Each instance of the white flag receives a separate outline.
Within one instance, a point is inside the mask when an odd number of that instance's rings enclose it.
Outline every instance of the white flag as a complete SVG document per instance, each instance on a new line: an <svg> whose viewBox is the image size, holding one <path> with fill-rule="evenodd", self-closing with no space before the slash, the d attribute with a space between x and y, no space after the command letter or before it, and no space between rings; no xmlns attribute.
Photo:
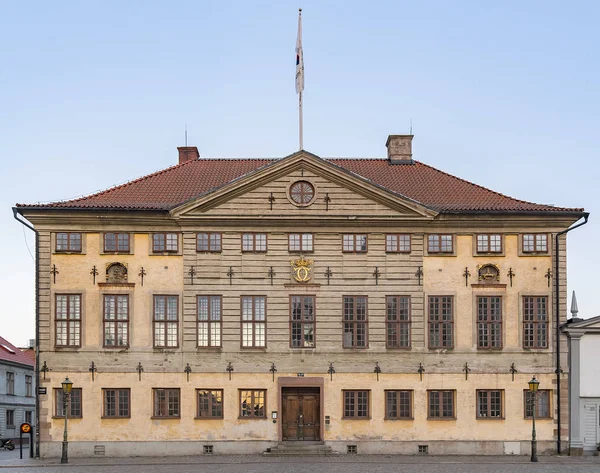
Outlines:
<svg viewBox="0 0 600 473"><path fill-rule="evenodd" d="M298 24L298 31L296 47L296 81L295 85L296 89L296 93L301 93L304 88L304 65L303 61L302 38L302 24L301 9L299 13Z"/></svg>

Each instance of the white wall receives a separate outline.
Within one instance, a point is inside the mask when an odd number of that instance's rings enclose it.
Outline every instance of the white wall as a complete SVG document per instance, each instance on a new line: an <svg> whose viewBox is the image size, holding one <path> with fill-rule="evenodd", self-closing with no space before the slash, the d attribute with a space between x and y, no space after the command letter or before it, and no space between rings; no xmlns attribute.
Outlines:
<svg viewBox="0 0 600 473"><path fill-rule="evenodd" d="M581 382L580 386L581 392L581 397L600 397L600 334L586 334L581 339L580 345L581 349Z"/></svg>

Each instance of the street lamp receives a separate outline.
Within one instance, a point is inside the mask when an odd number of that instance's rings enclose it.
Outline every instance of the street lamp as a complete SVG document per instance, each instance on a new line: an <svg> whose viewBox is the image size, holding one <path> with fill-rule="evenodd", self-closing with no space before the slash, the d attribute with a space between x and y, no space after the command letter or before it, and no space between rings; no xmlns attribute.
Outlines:
<svg viewBox="0 0 600 473"><path fill-rule="evenodd" d="M61 463L68 463L68 436L67 432L68 410L68 402L69 398L72 388L73 383L72 383L67 376L66 379L61 383L62 387L63 397L63 411L65 416L64 427L64 432L62 446L62 450Z"/></svg>
<svg viewBox="0 0 600 473"><path fill-rule="evenodd" d="M532 430L531 453L531 462L538 462L537 451L537 445L535 423L535 403L536 395L540 382L534 377L528 382L532 405Z"/></svg>

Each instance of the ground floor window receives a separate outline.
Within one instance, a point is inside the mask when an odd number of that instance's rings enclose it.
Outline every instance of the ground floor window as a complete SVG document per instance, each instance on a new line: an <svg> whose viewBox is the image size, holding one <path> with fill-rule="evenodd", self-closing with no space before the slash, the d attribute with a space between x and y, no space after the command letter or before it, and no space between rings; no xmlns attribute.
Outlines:
<svg viewBox="0 0 600 473"><path fill-rule="evenodd" d="M344 418L369 418L369 390L356 391L352 391L343 391L343 401L344 399L343 414Z"/></svg>
<svg viewBox="0 0 600 473"><path fill-rule="evenodd" d="M155 388L153 390L154 402L153 417L168 418L180 417L180 390L176 388L171 389Z"/></svg>
<svg viewBox="0 0 600 473"><path fill-rule="evenodd" d="M240 390L240 417L247 418L266 418L266 408L265 404L266 400L266 390Z"/></svg>
<svg viewBox="0 0 600 473"><path fill-rule="evenodd" d="M535 395L535 418L551 418L550 401L550 390L538 390L535 394L527 390L524 391L525 399L525 417L529 418L533 417L533 401Z"/></svg>
<svg viewBox="0 0 600 473"><path fill-rule="evenodd" d="M223 390L219 390L197 389L197 418L223 418Z"/></svg>
<svg viewBox="0 0 600 473"><path fill-rule="evenodd" d="M103 389L103 417L108 418L130 417L130 389L124 388L120 389Z"/></svg>
<svg viewBox="0 0 600 473"><path fill-rule="evenodd" d="M451 419L456 417L455 412L455 390L444 390L442 391L432 390L428 392L428 418L433 420L438 419Z"/></svg>
<svg viewBox="0 0 600 473"><path fill-rule="evenodd" d="M504 418L503 409L503 390L477 390L477 418Z"/></svg>
<svg viewBox="0 0 600 473"><path fill-rule="evenodd" d="M385 392L385 419L412 419L412 391L408 390L389 390Z"/></svg>

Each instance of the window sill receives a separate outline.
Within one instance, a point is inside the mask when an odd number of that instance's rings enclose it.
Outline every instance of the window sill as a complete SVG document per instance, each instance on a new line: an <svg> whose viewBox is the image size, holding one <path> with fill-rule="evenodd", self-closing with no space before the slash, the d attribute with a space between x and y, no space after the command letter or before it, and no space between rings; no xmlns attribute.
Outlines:
<svg viewBox="0 0 600 473"><path fill-rule="evenodd" d="M391 254L409 254L412 252L410 251L386 251L386 255Z"/></svg>
<svg viewBox="0 0 600 473"><path fill-rule="evenodd" d="M488 420L497 421L506 420L504 416L500 417L476 417L476 420L484 420L482 421Z"/></svg>
<svg viewBox="0 0 600 473"><path fill-rule="evenodd" d="M154 420L179 420L182 418L179 416L151 416L151 419Z"/></svg>
<svg viewBox="0 0 600 473"><path fill-rule="evenodd" d="M371 420L371 416L366 416L364 417L342 417L342 420Z"/></svg>
<svg viewBox="0 0 600 473"><path fill-rule="evenodd" d="M163 346L154 346L153 349L156 352L164 352L175 351L179 349L180 348L178 344L177 346L167 346L169 347Z"/></svg>
<svg viewBox="0 0 600 473"><path fill-rule="evenodd" d="M80 349L81 349L81 345L74 346L68 345L62 345L58 346L55 346L55 350L64 351L76 351Z"/></svg>
<svg viewBox="0 0 600 473"><path fill-rule="evenodd" d="M267 418L266 416L262 417L258 417L254 416L250 417L251 416L238 416L238 420L267 420Z"/></svg>
<svg viewBox="0 0 600 473"><path fill-rule="evenodd" d="M103 345L103 348L106 349L124 350L128 350L130 348L129 345L124 345L120 346L114 345Z"/></svg>
<svg viewBox="0 0 600 473"><path fill-rule="evenodd" d="M384 417L384 421L414 421L414 417L399 417L395 418L389 417Z"/></svg>
<svg viewBox="0 0 600 473"><path fill-rule="evenodd" d="M457 420L456 417L427 417L427 420L430 421L455 421Z"/></svg>
<svg viewBox="0 0 600 473"><path fill-rule="evenodd" d="M386 349L389 350L411 350L412 348L411 346L403 347L386 346Z"/></svg>
<svg viewBox="0 0 600 473"><path fill-rule="evenodd" d="M73 416L69 415L68 418L68 420L77 419L82 419L82 416ZM66 417L62 416L54 416L51 418L56 419L63 419Z"/></svg>
<svg viewBox="0 0 600 473"><path fill-rule="evenodd" d="M129 416L101 416L101 419L106 420L124 420L131 419L131 418L130 414Z"/></svg>
<svg viewBox="0 0 600 473"><path fill-rule="evenodd" d="M68 255L75 254L83 254L81 250L77 251L71 250L73 251L63 250L56 250L55 249L54 254L64 254Z"/></svg>
<svg viewBox="0 0 600 473"><path fill-rule="evenodd" d="M182 256L182 253L179 251L154 251L150 253L149 256Z"/></svg>
<svg viewBox="0 0 600 473"><path fill-rule="evenodd" d="M249 351L262 352L266 352L268 348L264 347L243 347L242 345L241 350L244 351Z"/></svg>
<svg viewBox="0 0 600 473"><path fill-rule="evenodd" d="M200 417L196 416L195 418L194 416L194 420L223 420L224 418L223 416L207 417Z"/></svg>
<svg viewBox="0 0 600 473"><path fill-rule="evenodd" d="M196 250L196 253L199 254L221 254L222 252L222 250Z"/></svg>
<svg viewBox="0 0 600 473"><path fill-rule="evenodd" d="M223 349L223 347L221 346L197 346L197 351L206 352L221 352Z"/></svg>

